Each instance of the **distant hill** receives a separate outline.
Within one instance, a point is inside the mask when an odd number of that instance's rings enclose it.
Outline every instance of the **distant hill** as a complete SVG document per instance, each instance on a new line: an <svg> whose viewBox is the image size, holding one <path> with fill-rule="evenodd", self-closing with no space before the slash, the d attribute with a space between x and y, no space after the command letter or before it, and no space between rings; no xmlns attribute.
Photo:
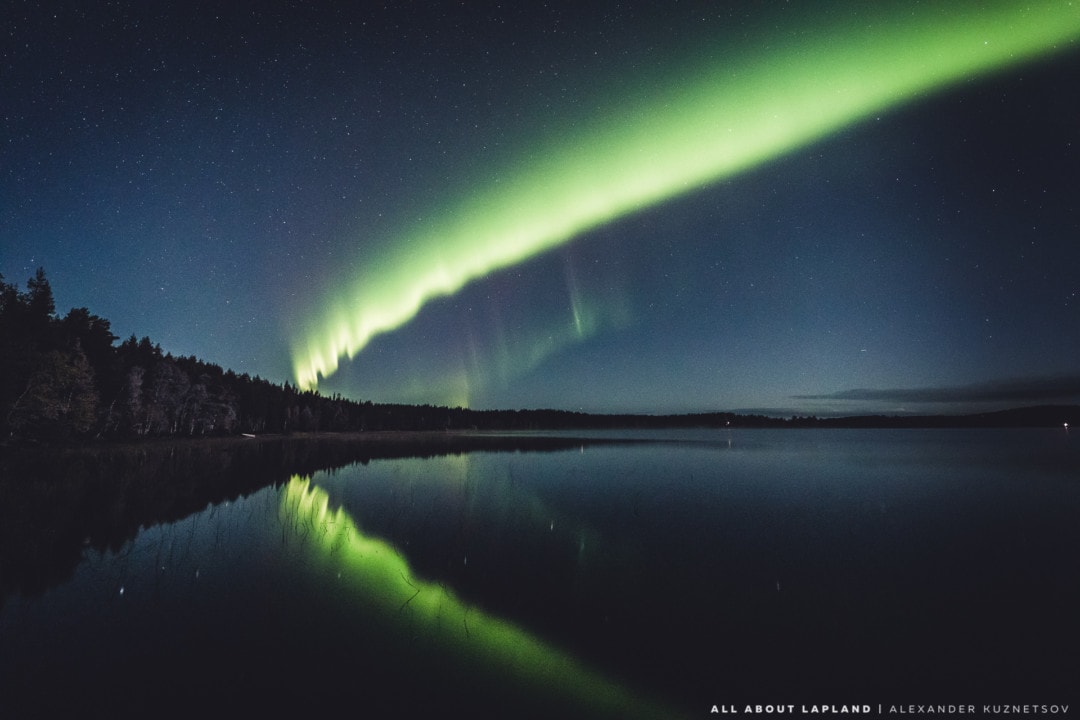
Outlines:
<svg viewBox="0 0 1080 720"><path fill-rule="evenodd" d="M871 427L894 428L988 428L1015 427L1080 427L1080 405L1043 405L1009 409L993 412L963 415L861 416L821 419L812 424L823 427Z"/></svg>

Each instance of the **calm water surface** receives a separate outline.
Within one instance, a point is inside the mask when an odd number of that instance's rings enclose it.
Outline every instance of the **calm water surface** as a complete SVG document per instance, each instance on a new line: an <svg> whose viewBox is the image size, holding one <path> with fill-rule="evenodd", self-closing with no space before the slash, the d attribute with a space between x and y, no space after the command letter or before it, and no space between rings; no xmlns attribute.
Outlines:
<svg viewBox="0 0 1080 720"><path fill-rule="evenodd" d="M70 577L41 591L9 593L0 611L0 718L105 710L116 716L240 712L245 716L347 707L361 717L413 717L462 711L474 717L704 717L715 703L1065 703L1075 699L1080 633L1080 434L1054 430L738 430L631 434L639 444L588 444L553 452L486 452L378 460L290 478L166 524L153 524L116 547L85 546Z"/></svg>

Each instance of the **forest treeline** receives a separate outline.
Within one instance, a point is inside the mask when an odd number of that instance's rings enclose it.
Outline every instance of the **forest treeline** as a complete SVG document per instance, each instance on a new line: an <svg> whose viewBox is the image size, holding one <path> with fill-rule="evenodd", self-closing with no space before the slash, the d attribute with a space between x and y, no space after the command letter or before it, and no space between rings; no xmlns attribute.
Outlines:
<svg viewBox="0 0 1080 720"><path fill-rule="evenodd" d="M117 439L296 432L478 428L521 429L556 418L572 425L573 413L534 414L524 421L515 411L482 413L461 409L362 402L300 390L289 383L278 384L246 374L240 374L194 357L174 356L149 339L132 336L118 343L109 321L91 313L87 308L74 308L61 317L56 312L53 291L43 269L39 269L22 290L0 278L0 438L8 439L73 440L94 438Z"/></svg>
<svg viewBox="0 0 1080 720"><path fill-rule="evenodd" d="M719 412L681 415L600 415L558 410L475 410L426 405L382 404L322 394L228 370L195 357L173 356L148 338L131 336L119 343L108 321L80 307L58 316L52 289L43 269L39 268L23 290L0 277L0 444L15 441L72 441L166 437L197 437L263 433L458 430L526 430L604 428L745 427L976 427L1080 425L1080 406L1030 408L967 416L784 418Z"/></svg>
<svg viewBox="0 0 1080 720"><path fill-rule="evenodd" d="M119 439L333 431L481 429L518 430L648 424L648 417L591 415L557 410L483 411L425 405L379 404L301 390L287 382L280 384L232 371L194 357L174 356L149 339L132 336L118 343L109 321L91 313L87 308L74 308L61 317L56 311L53 291L43 269L39 269L22 290L0 278L0 439L74 441L86 439Z"/></svg>

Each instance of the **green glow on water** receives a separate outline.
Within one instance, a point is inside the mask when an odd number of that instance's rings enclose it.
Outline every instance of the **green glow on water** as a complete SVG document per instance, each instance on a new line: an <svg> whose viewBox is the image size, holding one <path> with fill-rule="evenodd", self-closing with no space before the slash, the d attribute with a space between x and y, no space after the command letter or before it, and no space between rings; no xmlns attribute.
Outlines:
<svg viewBox="0 0 1080 720"><path fill-rule="evenodd" d="M353 358L377 335L407 324L429 300L458 292L465 284L559 246L591 228L761 164L849 125L967 78L1006 68L1069 46L1080 34L1080 3L1054 2L904 5L905 12L819 27L801 26L775 38L763 54L719 63L706 48L697 71L660 91L653 85L613 102L588 125L566 127L556 142L522 140L519 164L491 169L489 182L423 215L430 220L401 230L391 248L364 263L349 287L332 287L332 299L293 346L293 363L297 384L306 390L336 371L342 358Z"/></svg>
<svg viewBox="0 0 1080 720"><path fill-rule="evenodd" d="M558 697L589 712L589 717L652 718L673 717L669 709L657 707L602 676L567 654L547 644L509 622L465 604L449 589L415 576L404 557L389 543L364 535L344 508L331 509L327 492L304 478L295 475L283 490L280 515L294 538L304 538L305 560L347 583L360 610L385 627L400 627L404 636L424 635L425 645L454 658L455 664L463 664L542 697Z"/></svg>

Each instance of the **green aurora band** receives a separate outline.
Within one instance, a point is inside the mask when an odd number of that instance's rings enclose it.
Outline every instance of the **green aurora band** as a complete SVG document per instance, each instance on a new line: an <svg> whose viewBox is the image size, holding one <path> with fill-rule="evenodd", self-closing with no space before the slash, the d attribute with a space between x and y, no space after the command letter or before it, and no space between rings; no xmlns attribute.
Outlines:
<svg viewBox="0 0 1080 720"><path fill-rule="evenodd" d="M952 84L1074 46L1080 31L1080 1L903 4L903 10L871 19L849 17L846 22L819 28L803 27L772 39L770 53L736 63L707 59L696 76L681 77L664 90L610 104L610 110L583 126L568 126L556 144L534 143L517 166L493 168L489 177L502 179L428 215L429 220L396 235L395 247L366 263L347 289L337 288L324 317L292 349L297 386L308 390L336 371L342 358L353 358L376 336L407 324L429 300L457 292L467 283L556 247L585 232L620 217L754 167L868 117Z"/></svg>
<svg viewBox="0 0 1080 720"><path fill-rule="evenodd" d="M672 710L652 703L590 669L576 659L548 645L509 622L467 605L440 584L424 581L413 573L406 559L390 544L364 534L344 508L331 509L327 491L296 475L283 489L280 516L294 538L303 540L307 568L337 576L353 594L355 601L383 627L399 628L404 637L423 635L425 649L454 657L455 662L493 680L497 687L518 687L524 694L549 702L557 698L566 709L584 710L592 718L672 718Z"/></svg>

